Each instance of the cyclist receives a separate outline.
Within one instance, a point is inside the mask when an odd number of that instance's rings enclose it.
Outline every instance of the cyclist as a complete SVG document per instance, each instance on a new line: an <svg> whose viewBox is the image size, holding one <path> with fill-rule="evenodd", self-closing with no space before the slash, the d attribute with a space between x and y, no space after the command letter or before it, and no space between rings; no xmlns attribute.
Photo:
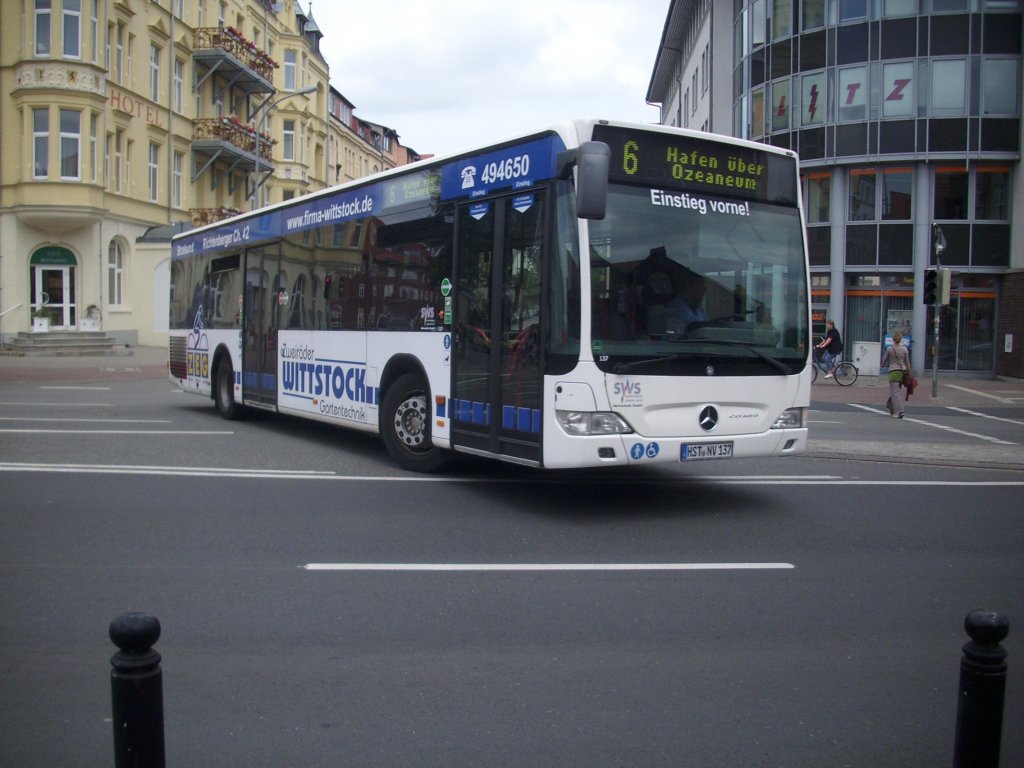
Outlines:
<svg viewBox="0 0 1024 768"><path fill-rule="evenodd" d="M839 332L836 328L833 320L827 320L827 332L825 337L820 344L816 345L819 350L821 350L822 360L821 368L826 371L825 378L832 378L835 371L835 361L838 356L843 350L843 345L841 336Z"/></svg>

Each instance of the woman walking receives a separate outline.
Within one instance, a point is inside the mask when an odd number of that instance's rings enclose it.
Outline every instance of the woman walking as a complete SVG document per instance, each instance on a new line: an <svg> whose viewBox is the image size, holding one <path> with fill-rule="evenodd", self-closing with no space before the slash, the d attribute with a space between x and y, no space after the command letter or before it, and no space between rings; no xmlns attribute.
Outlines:
<svg viewBox="0 0 1024 768"><path fill-rule="evenodd" d="M891 417L904 418L904 407L902 391L904 376L910 376L911 372L909 351L902 344L902 333L896 330L892 335L893 344L887 349L882 362L883 366L887 366L889 370L889 408Z"/></svg>

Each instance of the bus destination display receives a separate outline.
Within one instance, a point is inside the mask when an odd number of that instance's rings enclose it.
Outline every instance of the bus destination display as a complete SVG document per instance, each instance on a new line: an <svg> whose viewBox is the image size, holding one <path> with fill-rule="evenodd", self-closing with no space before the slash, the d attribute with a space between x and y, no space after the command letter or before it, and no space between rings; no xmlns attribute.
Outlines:
<svg viewBox="0 0 1024 768"><path fill-rule="evenodd" d="M607 143L611 148L610 179L614 181L671 187L760 201L796 205L795 160L763 151L721 142L610 126L596 125L592 139Z"/></svg>

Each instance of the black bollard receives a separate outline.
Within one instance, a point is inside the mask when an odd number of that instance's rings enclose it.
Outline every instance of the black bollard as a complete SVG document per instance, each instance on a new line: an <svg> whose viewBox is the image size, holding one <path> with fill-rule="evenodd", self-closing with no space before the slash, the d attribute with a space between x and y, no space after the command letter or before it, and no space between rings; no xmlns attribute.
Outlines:
<svg viewBox="0 0 1024 768"><path fill-rule="evenodd" d="M1005 616L991 610L975 610L967 615L964 624L971 641L964 645L961 665L954 759L954 768L999 768L1005 685L1007 668L1005 651L999 644L1008 635L1009 623Z"/></svg>
<svg viewBox="0 0 1024 768"><path fill-rule="evenodd" d="M111 682L115 768L165 768L161 657L152 647L160 636L160 624L157 618L147 613L125 613L114 619L109 626L109 637L120 650L111 657Z"/></svg>

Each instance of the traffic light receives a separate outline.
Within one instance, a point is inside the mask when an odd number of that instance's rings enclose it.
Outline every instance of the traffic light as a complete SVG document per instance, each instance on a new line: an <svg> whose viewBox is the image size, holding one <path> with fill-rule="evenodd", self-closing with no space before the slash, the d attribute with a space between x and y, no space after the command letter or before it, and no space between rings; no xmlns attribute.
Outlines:
<svg viewBox="0 0 1024 768"><path fill-rule="evenodd" d="M938 270L938 279L937 277L938 287L937 292L938 304L942 306L948 306L950 302L951 269L942 268Z"/></svg>
<svg viewBox="0 0 1024 768"><path fill-rule="evenodd" d="M935 305L939 294L939 284L938 270L934 269L927 269L924 274L923 295L923 303L927 305Z"/></svg>

